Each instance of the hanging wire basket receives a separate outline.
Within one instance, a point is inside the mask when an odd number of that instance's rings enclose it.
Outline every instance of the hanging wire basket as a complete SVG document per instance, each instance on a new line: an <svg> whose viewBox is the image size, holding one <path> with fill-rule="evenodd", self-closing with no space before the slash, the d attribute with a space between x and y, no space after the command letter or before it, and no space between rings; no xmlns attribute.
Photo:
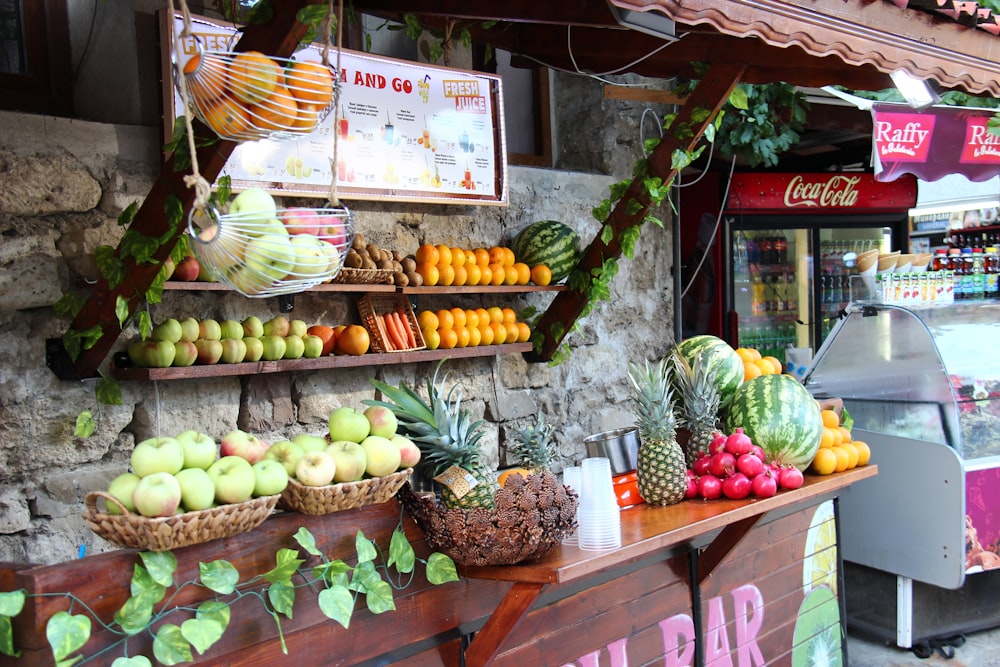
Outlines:
<svg viewBox="0 0 1000 667"><path fill-rule="evenodd" d="M311 133L328 115L334 105L337 76L333 67L318 62L272 57L258 51L232 52L202 50L200 45L194 55L176 67L178 71L175 80L179 90L183 75L189 104L195 115L221 138L237 141L249 141L261 139L295 139Z"/></svg>
<svg viewBox="0 0 1000 667"><path fill-rule="evenodd" d="M346 207L321 208L261 209L221 213L216 208L192 209L188 222L192 248L198 260L214 279L249 297L262 297L297 293L319 284L332 281L340 271L354 236L353 216Z"/></svg>

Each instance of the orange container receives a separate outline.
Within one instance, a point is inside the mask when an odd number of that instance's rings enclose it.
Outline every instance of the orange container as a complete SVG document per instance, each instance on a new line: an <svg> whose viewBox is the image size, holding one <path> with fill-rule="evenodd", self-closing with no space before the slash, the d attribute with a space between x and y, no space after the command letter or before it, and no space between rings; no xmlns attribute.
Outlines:
<svg viewBox="0 0 1000 667"><path fill-rule="evenodd" d="M614 490L619 507L624 508L630 507L645 502L639 494L637 484L637 476L636 472L630 472L613 477L613 482Z"/></svg>

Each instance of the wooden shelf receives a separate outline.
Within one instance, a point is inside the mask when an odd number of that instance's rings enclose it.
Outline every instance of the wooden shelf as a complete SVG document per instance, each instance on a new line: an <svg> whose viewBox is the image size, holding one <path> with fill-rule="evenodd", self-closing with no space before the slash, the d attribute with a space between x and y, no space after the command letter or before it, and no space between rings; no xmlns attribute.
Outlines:
<svg viewBox="0 0 1000 667"><path fill-rule="evenodd" d="M308 292L333 292L356 293L385 292L395 292L397 289L395 285L383 284L353 284L329 283L319 285L309 288ZM232 288L223 283L215 282L189 281L166 281L164 285L164 290L177 291L223 291L236 292Z"/></svg>
<svg viewBox="0 0 1000 667"><path fill-rule="evenodd" d="M569 289L563 284L543 286L534 285L490 286L438 286L402 287L386 284L353 284L327 283L311 287L305 292L329 292L352 293L395 292L410 295L433 294L475 294L479 293L512 294L535 292L557 292ZM236 291L224 283L191 281L166 281L163 290L172 291Z"/></svg>
<svg viewBox="0 0 1000 667"><path fill-rule="evenodd" d="M493 286L436 286L404 287L398 288L399 292L410 295L431 294L475 294L479 293L512 294L531 292L541 292L545 291L552 292L565 291L569 288L562 284L545 286L531 285Z"/></svg>
<svg viewBox="0 0 1000 667"><path fill-rule="evenodd" d="M176 367L164 368L112 367L112 375L118 380L175 380L252 375L271 373L311 371L338 368L374 366L435 361L446 358L465 358L484 357L531 352L532 346L530 342L497 345L388 353L372 353L355 356L330 356L308 359L265 361L231 364L196 365L187 367Z"/></svg>

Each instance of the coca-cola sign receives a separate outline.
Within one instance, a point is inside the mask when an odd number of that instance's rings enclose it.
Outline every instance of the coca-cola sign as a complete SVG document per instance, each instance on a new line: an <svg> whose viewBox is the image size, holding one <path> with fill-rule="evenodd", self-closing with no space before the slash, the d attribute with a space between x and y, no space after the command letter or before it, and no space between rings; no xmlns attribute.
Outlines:
<svg viewBox="0 0 1000 667"><path fill-rule="evenodd" d="M730 212L750 210L757 212L780 212L806 214L818 214L839 211L873 212L906 211L916 204L916 180L911 177L888 183L880 183L869 173L822 173L802 174L780 173L746 173L733 175L726 209Z"/></svg>

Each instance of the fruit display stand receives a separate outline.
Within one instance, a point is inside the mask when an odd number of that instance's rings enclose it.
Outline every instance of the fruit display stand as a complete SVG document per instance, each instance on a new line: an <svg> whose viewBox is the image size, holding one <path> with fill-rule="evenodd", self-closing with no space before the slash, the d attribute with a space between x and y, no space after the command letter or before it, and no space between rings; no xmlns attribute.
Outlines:
<svg viewBox="0 0 1000 667"><path fill-rule="evenodd" d="M1000 591L1000 516L994 511L1000 501L1000 360L993 351L1000 332L1000 314L996 302L979 300L927 307L853 303L819 351L804 382L815 397L838 396L854 420L854 437L868 442L880 475L845 492L841 505L841 528L848 592L846 599L848 625L908 648L931 642L951 641L958 634L1000 625L1000 614L994 601Z"/></svg>
<svg viewBox="0 0 1000 667"><path fill-rule="evenodd" d="M622 547L597 553L562 544L537 562L506 566L459 568L460 581L432 587L419 574L406 589L395 592L395 610L375 615L359 604L348 630L323 615L308 588L298 594L293 619L281 618L281 630L253 594L231 601L233 623L215 646L189 664L360 664L443 665L604 664L609 653L613 664L646 664L667 658L667 664L707 664L718 658L737 664L810 664L803 652L842 655L833 509L837 497L853 484L878 474L874 465L828 476L807 476L803 487L765 499L734 501L686 501L670 507L639 505L622 511ZM52 656L45 638L45 622L54 612L71 606L66 596L38 597L47 593L71 593L109 620L127 599L137 551L119 550L51 566L0 565L0 590L25 589L29 595L25 610L14 619L14 645L24 652L18 661L0 655L0 665L52 665ZM317 546L332 558L351 559L357 530L384 546L401 518L400 505L392 501L322 516L280 513L252 532L176 550L178 581L196 579L199 563L224 558L239 570L242 581L271 570L277 550L296 547L291 535L304 526L316 536ZM95 622L92 637L81 653L89 656L121 638ZM192 609L213 594L200 586L182 589L172 603ZM405 519L406 534L421 559L429 552L416 525ZM151 638L144 633L129 639L130 655L151 655Z"/></svg>

